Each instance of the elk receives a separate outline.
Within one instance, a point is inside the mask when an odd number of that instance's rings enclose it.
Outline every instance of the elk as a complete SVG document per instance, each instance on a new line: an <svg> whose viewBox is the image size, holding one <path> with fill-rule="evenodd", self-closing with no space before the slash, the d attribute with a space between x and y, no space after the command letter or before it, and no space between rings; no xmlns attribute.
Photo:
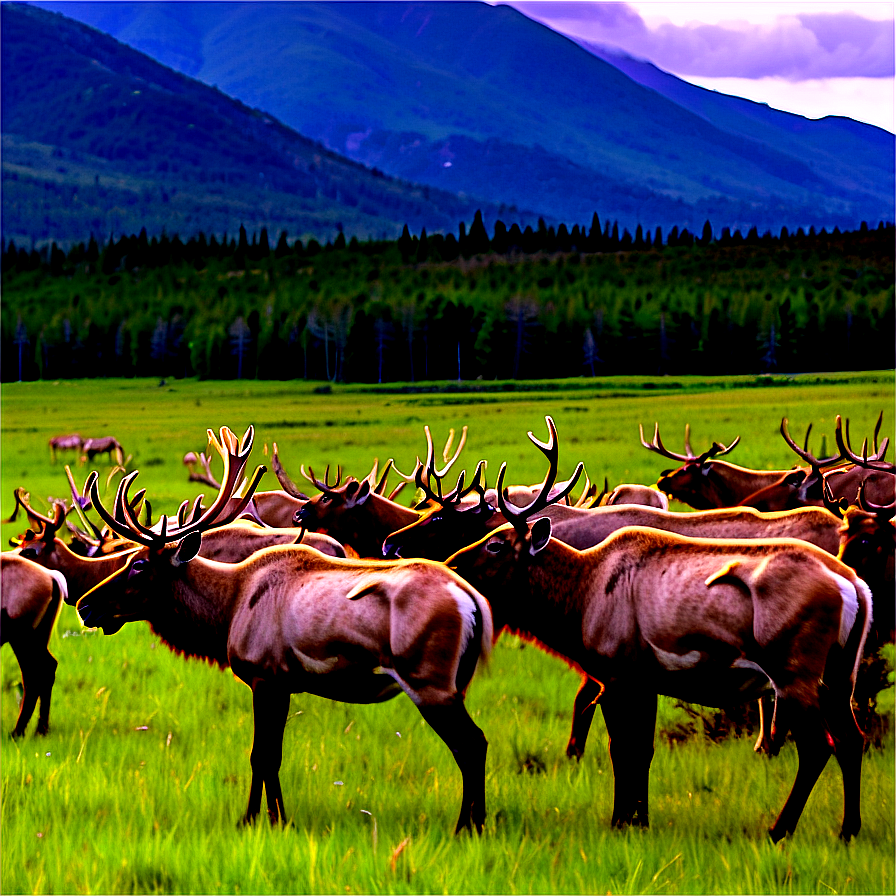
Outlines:
<svg viewBox="0 0 896 896"><path fill-rule="evenodd" d="M90 438L83 441L81 448L83 454L83 458L91 462L100 454L108 454L110 463L114 460L119 465L124 464L124 453L121 445L116 438L109 436L97 438Z"/></svg>
<svg viewBox="0 0 896 896"><path fill-rule="evenodd" d="M607 494L603 495L593 506L610 506L626 504L635 504L653 507L663 510L669 510L669 501L664 493L656 488L639 484L624 483L617 486Z"/></svg>
<svg viewBox="0 0 896 896"><path fill-rule="evenodd" d="M51 458L51 462L55 463L58 451L74 451L79 452L82 450L83 440L80 434L75 433L51 437L48 442Z"/></svg>
<svg viewBox="0 0 896 896"><path fill-rule="evenodd" d="M881 448L877 450L877 437L882 421L882 411L874 432L875 454L868 459L866 442L864 460L854 455L844 440L840 415L836 419L835 436L840 453L836 456L820 460L808 452L809 425L804 448L794 442L787 430L787 418L782 418L781 435L791 449L808 464L808 469L799 468L782 475L778 481L744 498L742 504L761 510L784 510L802 506L827 504L825 494L827 490L836 499L843 498L854 501L858 488L863 481L876 498L892 499L894 480L892 474L893 468L883 460L890 439L884 439ZM844 461L849 465L822 470Z"/></svg>
<svg viewBox="0 0 896 896"><path fill-rule="evenodd" d="M552 518L552 536L579 551L594 547L620 529L631 526L648 527L691 537L739 539L796 538L814 545L835 556L841 548L841 517L824 508L808 507L788 512L764 513L745 507L719 509L682 514L639 505L604 506L593 509L571 508L551 503L558 490L554 483L558 468L558 448L554 422L548 417L549 443L540 443L530 432L529 437L545 455L550 468L541 488L548 490L538 511ZM383 547L385 557L412 556L443 559L506 523L505 515L483 500L476 505L462 505L451 492L440 505L411 525L390 535ZM570 737L566 749L567 756L581 760L601 686L585 674L574 704ZM768 739L764 725L755 749L768 752ZM890 591L882 587L880 593L888 599ZM561 484L564 489L571 486L568 481ZM505 500L511 504L504 489Z"/></svg>
<svg viewBox="0 0 896 896"><path fill-rule="evenodd" d="M382 702L404 691L453 754L463 778L463 798L456 831L474 828L480 833L485 819L485 764L487 741L465 710L464 695L478 663L489 655L493 632L489 603L446 567L426 561L376 562L334 559L302 546L270 547L237 564L224 564L197 557L202 536L226 503L234 479L229 473L216 501L205 513L179 514L181 523L158 532L140 524L130 511L127 495L134 473L121 481L113 513L102 507L94 478L90 484L93 504L108 526L140 546L120 572L106 579L81 599L77 608L85 624L113 634L129 621L147 620L163 641L177 651L230 668L253 692L254 725L249 800L242 822L255 821L265 793L271 823L287 821L279 778L284 730L291 693L307 693L352 703ZM234 471L245 464L251 447L251 426L232 457ZM237 441L224 427L222 437ZM247 494L258 480L258 470Z"/></svg>
<svg viewBox="0 0 896 896"><path fill-rule="evenodd" d="M443 560L464 545L470 544L486 532L503 525L506 520L489 500L489 494L481 483L484 461L478 465L469 487L464 488L465 473L461 472L454 490L443 495L440 482L445 472L435 470L428 455L427 461L430 477L424 480L421 467L417 471L417 481L430 508L402 528L394 530L382 543L382 556L393 559L402 556ZM585 467L580 463L571 479L555 485L559 453L556 428L552 419L548 416L549 441L543 444L530 433L530 438L549 460L549 471L536 496L548 514L561 518L569 514L589 514L590 511L566 506L562 503L574 488ZM522 500L518 492L512 496L510 489L504 489L502 495L509 503ZM472 502L465 501L474 490L479 499ZM433 478L437 484L437 490L433 490L430 483ZM497 499L497 489L492 493Z"/></svg>
<svg viewBox="0 0 896 896"><path fill-rule="evenodd" d="M808 797L832 752L843 775L844 808L840 837L849 841L860 829L860 781L864 737L856 722L850 702L871 618L871 600L867 587L850 568L814 546L791 539L744 540L696 539L639 527L622 528L593 549L580 552L551 537L552 521L544 516L529 522L544 506L546 493L526 508L513 508L500 495L506 464L497 478L500 510L510 522L445 561L491 601L496 629L515 631L562 658L600 684L599 702L606 722L615 780L613 826L648 825L648 777L652 757L657 695L663 694L714 707L755 697L771 685L777 698L772 726L772 751L777 753L791 729L799 751L799 767L792 791L768 834L775 843L795 829Z"/></svg>
<svg viewBox="0 0 896 896"><path fill-rule="evenodd" d="M58 663L49 649L49 641L64 598L67 594L66 578L59 572L47 570L35 563L10 552L0 554L0 644L10 644L18 660L22 675L23 695L17 720L11 734L14 738L23 736L39 700L40 704L36 733L41 736L48 733L52 692Z"/></svg>
<svg viewBox="0 0 896 896"><path fill-rule="evenodd" d="M381 558L383 540L392 532L410 524L420 516L421 511L403 506L379 493L392 464L390 459L379 484L374 482L376 467L368 477L360 482L351 477L342 483L341 468L337 469L336 481L330 485L328 465L323 481L317 478L312 468L306 474L304 465L300 468L303 475L317 487L320 493L306 502L295 514L294 523L310 530L329 534L354 551L359 557ZM429 427L424 426L427 443L427 463L421 466L419 459L413 475L400 474L404 480L417 479L418 485L429 482L424 471L434 470L434 450ZM299 494L299 490L283 468L276 443L273 448L272 467L282 487L291 495ZM451 430L443 452L444 468L436 474L443 477L457 459L466 439L467 428L464 427L454 456L447 458L455 433Z"/></svg>

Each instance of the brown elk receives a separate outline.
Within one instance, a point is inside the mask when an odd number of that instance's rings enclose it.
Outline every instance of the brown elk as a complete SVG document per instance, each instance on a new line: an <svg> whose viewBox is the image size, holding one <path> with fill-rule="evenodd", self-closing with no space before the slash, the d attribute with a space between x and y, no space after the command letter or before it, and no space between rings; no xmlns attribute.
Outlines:
<svg viewBox="0 0 896 896"><path fill-rule="evenodd" d="M428 509L404 526L390 533L382 544L382 556L393 559L402 556L442 560L487 532L504 524L506 520L488 499L489 494L481 483L484 462L479 463L469 487L464 488L464 472L460 474L455 489L443 495L440 483L445 471L438 471L431 465L431 456L426 459L430 479L423 479L420 467L417 472L418 486L423 490ZM583 464L579 464L572 478L555 486L559 453L556 428L551 417L546 416L550 440L541 443L530 431L529 437L548 459L549 470L535 497L549 516L563 517L570 513L587 515L590 511L566 506L562 502L573 490L584 469ZM511 497L510 489L504 489L503 496L507 501L520 502L519 491ZM470 503L464 500L474 491L479 499ZM435 491L430 484L433 479L438 486ZM523 493L530 492L530 487L526 486ZM490 492L497 497L497 489Z"/></svg>
<svg viewBox="0 0 896 896"><path fill-rule="evenodd" d="M24 734L38 701L40 705L36 733L43 736L48 732L51 700L58 662L49 650L49 640L67 590L66 578L60 573L48 570L11 552L0 553L0 644L10 644L18 660L22 676L23 694L17 721L11 733L14 738Z"/></svg>
<svg viewBox="0 0 896 896"><path fill-rule="evenodd" d="M826 490L837 500L843 498L850 502L854 501L859 487L863 482L874 498L892 500L894 483L893 468L883 460L890 440L885 438L878 451L876 438L883 420L880 414L874 433L875 453L869 458L867 454L867 442L864 459L853 455L843 436L840 415L836 419L835 436L840 454L819 460L808 451L809 425L803 449L793 441L787 430L787 418L782 418L781 433L787 445L809 466L783 473L778 481L759 490L743 499L742 504L764 511L783 510L809 505L826 506ZM832 466L846 461L846 466Z"/></svg>
<svg viewBox="0 0 896 896"><path fill-rule="evenodd" d="M51 457L51 461L55 464L57 457L57 453L61 451L70 451L81 452L83 444L83 439L79 433L72 433L53 437L48 441Z"/></svg>
<svg viewBox="0 0 896 896"><path fill-rule="evenodd" d="M513 509L501 496L504 465L498 479L500 510L511 522L449 558L447 563L490 599L497 630L507 629L532 639L602 685L599 701L606 724L615 779L613 826L648 825L648 776L652 758L657 696L663 694L714 707L756 696L771 683L776 695L771 747L776 753L791 729L799 751L799 768L791 793L769 833L774 842L794 831L807 799L832 752L843 774L844 812L840 836L847 841L860 830L860 779L864 739L854 717L850 701L871 618L871 602L867 587L850 568L814 546L791 539L749 541L694 539L639 527L623 528L597 546L581 553L551 537L551 520L544 517L528 522L545 502L536 498L531 508Z"/></svg>
<svg viewBox="0 0 896 896"><path fill-rule="evenodd" d="M634 504L657 508L663 510L669 510L669 501L664 493L657 488L634 483L624 483L617 486L611 491L600 496L599 500L589 506L612 506L626 504Z"/></svg>
<svg viewBox="0 0 896 896"><path fill-rule="evenodd" d="M380 493L381 485L374 482L375 470L361 483L352 477L343 482L338 468L335 483L329 484L329 465L323 480L317 479L312 468L306 473L303 464L301 473L317 487L320 493L307 501L295 514L294 523L314 531L329 534L354 551L360 557L381 558L383 540L392 532L410 524L420 516L420 511L402 505ZM427 443L427 461L424 466L418 461L414 475L399 474L406 480L417 478L418 485L429 483L427 471L434 470L434 449L429 427L424 426ZM272 467L281 485L289 495L299 494L298 488L283 468L275 443L272 456ZM453 457L447 457L455 435L452 428L443 452L444 468L436 474L443 477L458 458L466 438L467 428L464 427ZM385 477L392 465L391 459L379 483L384 483Z"/></svg>
<svg viewBox="0 0 896 896"><path fill-rule="evenodd" d="M116 438L107 435L106 437L90 438L83 441L81 448L83 454L83 458L91 462L100 454L107 454L109 458L110 463L114 460L116 464L121 465L124 463L124 453L121 445Z"/></svg>
<svg viewBox="0 0 896 896"><path fill-rule="evenodd" d="M552 518L552 536L579 551L594 547L620 529L631 526L648 527L690 537L741 539L796 538L814 545L832 555L837 555L841 542L841 518L825 509L810 507L788 512L764 513L746 507L728 508L682 514L645 506L630 505L606 506L590 509L572 508L550 503L557 492L554 482L558 468L558 449L553 421L547 417L550 441L542 445L530 432L529 437L549 460L549 471L542 485L548 492L540 512ZM508 522L502 513L482 500L476 505L464 505L449 496L447 500L411 525L390 535L384 544L384 557L424 557L441 560ZM566 751L569 758L582 758L601 685L585 674L573 707L571 732ZM767 732L761 732L755 748L768 751ZM888 600L891 589L881 588L880 593ZM562 484L564 489L571 485L568 481Z"/></svg>
<svg viewBox="0 0 896 896"><path fill-rule="evenodd" d="M456 830L474 827L480 832L485 818L485 777L486 739L465 710L464 694L479 661L488 656L493 634L489 604L456 574L430 561L374 562L331 559L305 547L271 547L240 563L227 565L196 557L202 534L214 516L213 508L184 524L156 534L129 515L127 492L132 476L122 480L114 514L102 507L92 482L93 503L110 527L141 545L126 567L88 593L77 607L84 623L113 635L128 621L145 619L172 649L228 667L253 691L254 739L251 755L252 778L244 821L252 823L260 812L263 791L272 823L287 820L279 780L284 729L291 693L309 693L345 702L368 703L384 701L404 691L452 752L463 777L463 798ZM248 432L237 458L244 464L251 441Z"/></svg>

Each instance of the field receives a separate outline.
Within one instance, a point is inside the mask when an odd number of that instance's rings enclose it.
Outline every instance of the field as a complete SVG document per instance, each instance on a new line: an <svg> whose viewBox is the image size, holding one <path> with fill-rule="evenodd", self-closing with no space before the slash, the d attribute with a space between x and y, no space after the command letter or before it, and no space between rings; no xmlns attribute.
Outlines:
<svg viewBox="0 0 896 896"><path fill-rule="evenodd" d="M864 760L862 833L848 848L837 840L843 798L836 763L825 769L793 838L773 847L764 835L788 793L796 768L796 751L790 743L774 761L755 756L748 737L713 744L698 734L679 742L691 718L670 701L662 703L652 773L650 830L611 831L612 779L603 724L597 716L582 763L567 761L564 750L578 677L557 659L505 636L471 686L466 705L489 741L486 830L482 837L452 836L460 801L460 776L448 751L404 696L381 706L352 706L294 694L286 733L281 777L290 827L237 829L247 796L252 725L250 692L230 674L171 654L142 622L109 637L81 628L74 610L65 607L50 646L60 662L48 737L7 738L17 713L19 670L11 650L2 651L0 891L8 893L889 893L895 891L893 734ZM407 472L425 448L423 425L428 424L438 445L451 427L470 426L461 462L469 472L484 457L492 485L501 461L508 461L508 482L538 482L544 477L544 461L525 434L546 438L545 414L553 416L559 432L561 478L582 459L592 480L653 482L668 463L639 446L638 423L650 431L657 420L666 445L681 452L686 421L695 451L742 436L730 459L747 467L788 468L795 459L777 432L783 415L798 442L812 423L811 451L833 448L833 416L849 416L854 445L870 432L882 408L885 434L894 437L893 373L758 378L629 378L517 384L481 383L479 391L416 392L300 383L119 380L3 385L1 513L10 515L14 487L25 486L39 509L47 496L68 494L61 461L51 466L46 439L55 434L114 435L122 442L157 512L169 512L197 492L180 461L185 451L205 449L205 428L256 426L254 463L267 463L275 440L286 470L299 482L302 463L321 476L327 464L343 464L348 475L366 476L375 455ZM4 544L24 526L3 524ZM277 487L269 472L260 487ZM80 484L88 468L74 467Z"/></svg>

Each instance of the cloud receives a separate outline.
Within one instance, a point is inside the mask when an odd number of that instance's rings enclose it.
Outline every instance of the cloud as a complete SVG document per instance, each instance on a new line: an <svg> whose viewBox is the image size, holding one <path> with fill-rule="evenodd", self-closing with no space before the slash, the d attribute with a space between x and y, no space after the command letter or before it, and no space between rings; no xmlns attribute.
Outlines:
<svg viewBox="0 0 896 896"><path fill-rule="evenodd" d="M837 77L893 78L895 53L893 21L871 20L848 10L779 16L771 23L756 24L745 21L732 22L675 24L667 20L648 24L631 3L569 2L552 3L522 0L512 3L520 11L561 31L598 43L619 47L632 55L650 60L661 68L682 76L759 78L776 77L793 81Z"/></svg>

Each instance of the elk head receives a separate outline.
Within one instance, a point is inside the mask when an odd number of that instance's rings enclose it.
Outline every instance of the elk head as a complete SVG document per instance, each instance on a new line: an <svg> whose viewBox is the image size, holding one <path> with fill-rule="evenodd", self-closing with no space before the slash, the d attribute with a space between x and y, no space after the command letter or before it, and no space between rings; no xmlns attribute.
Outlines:
<svg viewBox="0 0 896 896"><path fill-rule="evenodd" d="M896 503L881 505L870 502L865 496L865 482L859 486L856 504L848 507L843 514L843 524L840 530L840 543L838 559L850 566L870 587L874 596L874 615L870 637L872 650L886 642L893 642L896 631L896 608L893 601L893 591L896 562L896 526L894 522Z"/></svg>
<svg viewBox="0 0 896 896"><path fill-rule="evenodd" d="M30 506L28 494L21 488L16 490L16 500L26 512L31 526L19 539L11 540L11 544L16 544L20 549L19 553L29 559L34 560L41 556L54 550L57 533L63 527L66 515L66 507L64 502L60 500L52 501L53 516L47 516L36 511Z"/></svg>
<svg viewBox="0 0 896 896"><path fill-rule="evenodd" d="M548 457L550 468L540 491L526 507L517 507L507 501L504 491L506 463L501 464L496 487L499 509L507 523L450 556L445 562L475 587L487 595L494 595L499 585L525 577L529 557L534 557L548 545L551 533L551 523L548 517L537 518L537 514L553 504L561 502L574 488L585 466L580 461L573 475L560 490L553 488L557 472L557 433L552 417L546 416L550 437L547 443L541 442L529 431L529 439Z"/></svg>
<svg viewBox="0 0 896 896"><path fill-rule="evenodd" d="M708 450L696 456L690 444L690 428L688 423L685 428L685 449L688 454L679 454L671 451L663 445L657 422L652 442L646 442L643 427L639 424L641 442L644 447L660 455L680 462L682 466L662 472L656 486L669 496L702 510L725 506L727 499L723 483L716 479L713 461L728 453L739 443L740 435L727 446L714 441Z"/></svg>
<svg viewBox="0 0 896 896"><path fill-rule="evenodd" d="M90 473L85 487L98 514L111 530L136 544L133 554L125 565L85 594L78 604L78 612L86 626L102 628L107 635L116 632L128 621L148 618L155 584L177 576L178 569L198 555L203 532L215 525L221 525L239 516L250 500L265 470L264 466L257 467L241 499L233 504L231 499L248 460L254 434L251 425L241 441L226 427L221 427L219 444L209 429L209 435L224 459L223 483L212 505L203 513L200 494L189 508L190 501L184 501L177 512L177 522L172 525L164 514L154 528L151 524L151 506L146 502L147 523L138 520L128 493L138 471L129 474L120 481L112 512L100 501L97 472Z"/></svg>

